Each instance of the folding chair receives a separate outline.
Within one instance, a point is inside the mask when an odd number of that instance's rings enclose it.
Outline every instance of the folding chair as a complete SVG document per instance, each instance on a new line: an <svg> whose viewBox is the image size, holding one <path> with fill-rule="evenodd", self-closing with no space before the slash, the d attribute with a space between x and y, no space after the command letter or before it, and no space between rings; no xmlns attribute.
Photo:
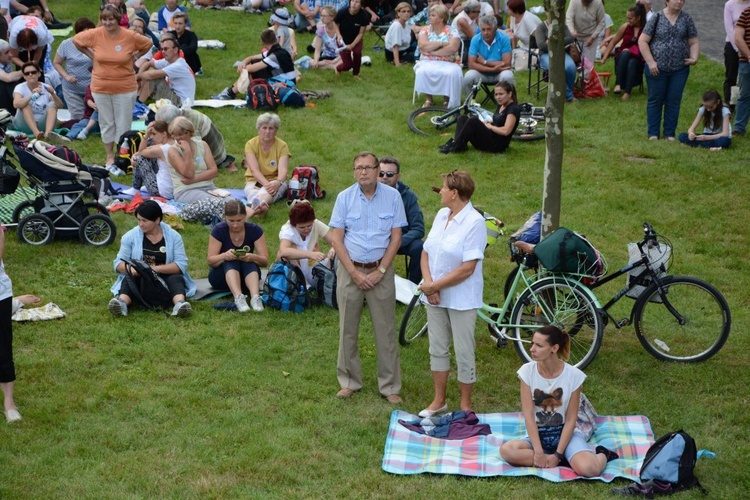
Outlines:
<svg viewBox="0 0 750 500"><path fill-rule="evenodd" d="M532 89L536 89L536 99L540 97L541 92L545 91L548 87L548 71L542 69L540 63L540 55L534 34L532 33L530 40L528 51L528 79L527 92L530 96Z"/></svg>

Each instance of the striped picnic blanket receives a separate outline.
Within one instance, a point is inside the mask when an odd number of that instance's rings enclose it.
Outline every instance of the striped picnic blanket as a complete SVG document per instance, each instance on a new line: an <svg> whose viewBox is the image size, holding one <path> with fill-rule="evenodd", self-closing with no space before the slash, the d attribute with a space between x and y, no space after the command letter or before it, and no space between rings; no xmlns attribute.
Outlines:
<svg viewBox="0 0 750 500"><path fill-rule="evenodd" d="M35 192L33 188L19 186L13 194L0 196L0 223L7 224L12 224L12 216L15 209L20 202L28 200L33 201L35 197Z"/></svg>
<svg viewBox="0 0 750 500"><path fill-rule="evenodd" d="M406 412L395 409L391 416L382 465L384 471L396 474L414 474L423 473L454 474L477 477L534 475L553 482L558 482L583 479L568 467L557 467L548 469L510 466L500 458L499 449L504 441L523 438L526 434L522 413L478 414L479 422L489 424L492 429L492 435L475 437L463 440L448 440L432 438L409 430L398 423L398 419L407 420L418 418ZM621 459L609 462L602 475L593 479L610 482L618 476L634 481L639 481L639 471L647 450L654 440L649 420L644 416L597 416L597 430L589 441L592 446L602 445L617 452Z"/></svg>

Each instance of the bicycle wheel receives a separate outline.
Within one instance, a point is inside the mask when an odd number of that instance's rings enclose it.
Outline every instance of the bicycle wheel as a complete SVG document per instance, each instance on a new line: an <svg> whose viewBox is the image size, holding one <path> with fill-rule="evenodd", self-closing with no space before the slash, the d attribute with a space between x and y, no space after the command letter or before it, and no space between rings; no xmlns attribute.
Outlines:
<svg viewBox="0 0 750 500"><path fill-rule="evenodd" d="M526 362L532 359L528 349L529 343L519 341L530 341L535 330L546 325L554 325L568 332L570 336L570 356L568 362L582 370L591 363L599 350L603 336L604 326L599 312L581 285L554 278L545 278L533 284L521 294L513 309L511 316L511 324L524 325L515 329L513 336L516 340L515 347L520 358Z"/></svg>
<svg viewBox="0 0 750 500"><path fill-rule="evenodd" d="M726 342L731 328L731 317L729 307L722 294L711 285L699 279L689 277L671 276L662 280L664 295L660 295L658 286L654 283L646 289L636 301L633 312L636 333L644 348L657 359L668 361L695 362L704 361L718 352Z"/></svg>
<svg viewBox="0 0 750 500"><path fill-rule="evenodd" d="M409 344L427 332L427 319L426 308L421 301L422 294L414 296L407 308L401 323L399 334L399 343L404 346Z"/></svg>
<svg viewBox="0 0 750 500"><path fill-rule="evenodd" d="M450 111L445 108L437 106L430 106L416 109L408 116L408 126L414 132L421 135L435 137L444 136L453 136L453 127L457 120L458 112L444 119L440 119Z"/></svg>
<svg viewBox="0 0 750 500"><path fill-rule="evenodd" d="M531 118L526 118L522 117L517 128L512 136L512 140L517 141L525 142L541 140L545 138L545 121L538 121Z"/></svg>

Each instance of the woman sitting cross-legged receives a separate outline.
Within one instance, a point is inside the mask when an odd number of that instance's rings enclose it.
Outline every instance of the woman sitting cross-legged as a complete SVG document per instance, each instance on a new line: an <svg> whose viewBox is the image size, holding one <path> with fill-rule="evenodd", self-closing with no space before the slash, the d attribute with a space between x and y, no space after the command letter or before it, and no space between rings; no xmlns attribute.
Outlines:
<svg viewBox="0 0 750 500"><path fill-rule="evenodd" d="M63 108L63 103L52 87L39 81L41 71L38 65L33 62L23 63L22 72L25 82L17 85L13 93L13 105L17 110L13 122L13 129L32 134L36 138L49 138L55 126L58 108Z"/></svg>
<svg viewBox="0 0 750 500"><path fill-rule="evenodd" d="M265 236L262 229L257 225L246 221L246 206L238 200L232 198L224 206L224 221L214 227L209 238L207 262L210 267L209 282L214 289L231 291L236 306L239 312L247 312L251 308L255 311L263 311L263 305L260 295L260 268L268 265L268 253ZM247 302L247 294L242 292L250 292L250 307Z"/></svg>
<svg viewBox="0 0 750 500"><path fill-rule="evenodd" d="M168 199L172 199L174 195L169 165L167 160L169 148L175 144L168 132L168 122L161 120L155 120L149 124L140 145L139 150L132 158L133 170L133 185L132 192L126 189L126 194L135 194L143 185L150 194Z"/></svg>
<svg viewBox="0 0 750 500"><path fill-rule="evenodd" d="M172 316L187 317L193 312L190 303L185 299L194 295L197 288L187 272L188 261L182 238L176 231L162 221L163 213L159 204L152 200L147 200L137 207L135 213L139 226L132 229L122 237L120 249L114 261L114 269L119 275L111 290L115 297L108 304L109 311L116 316L126 316L129 307L138 296L139 276L136 271L128 271L124 260L137 259L146 262L165 282L169 290L169 296L148 297L148 302L155 307L172 307Z"/></svg>
<svg viewBox="0 0 750 500"><path fill-rule="evenodd" d="M456 127L455 138L451 139L440 147L440 152L445 154L466 151L469 141L477 150L498 153L502 153L508 148L513 134L518 126L520 114L520 108L517 102L515 86L506 81L499 81L494 89L494 95L498 105L497 111L492 115L492 119L481 119L477 116L459 115Z"/></svg>
<svg viewBox="0 0 750 500"><path fill-rule="evenodd" d="M514 466L546 468L569 465L578 475L586 477L600 476L608 462L619 458L616 453L602 446L598 446L592 451L582 433L575 427L581 395L581 388L586 376L581 370L565 362L570 353L570 336L555 326L548 325L541 328L534 333L530 350L532 361L522 366L518 371L521 389L521 400L527 435L524 439L507 441L500 447L500 454L503 460Z"/></svg>
<svg viewBox="0 0 750 500"><path fill-rule="evenodd" d="M418 42L420 57L414 68L415 74L415 91L426 95L425 107L433 105L433 94L442 95L444 107L456 107L460 104L463 76L459 62L460 37L456 29L447 25L448 17L448 10L443 4L437 4L430 7L429 12L429 26L424 27L419 33Z"/></svg>
<svg viewBox="0 0 750 500"><path fill-rule="evenodd" d="M289 213L289 221L282 226L279 234L280 244L277 254L277 260L284 258L294 262L302 271L309 286L314 283L311 269L311 265L323 261L326 257L333 260L335 253L332 247L327 253L319 252L319 239L323 240L330 245L332 241L328 226L323 222L317 219L312 205L306 200L295 200Z"/></svg>
<svg viewBox="0 0 750 500"><path fill-rule="evenodd" d="M321 8L321 25L317 27L313 43L314 51L314 57L311 63L311 67L315 69L320 68L326 68L335 69L341 62L340 52L342 51L345 45L338 31L338 27L333 20L336 14L336 10L331 5L327 5Z"/></svg>
<svg viewBox="0 0 750 500"><path fill-rule="evenodd" d="M245 146L245 162L247 169L245 176L246 183L244 190L251 209L248 213L249 218L267 212L270 204L283 198L286 193L288 168L290 155L288 145L276 136L280 126L280 117L273 113L264 113L259 116L256 121L257 136L249 140Z"/></svg>

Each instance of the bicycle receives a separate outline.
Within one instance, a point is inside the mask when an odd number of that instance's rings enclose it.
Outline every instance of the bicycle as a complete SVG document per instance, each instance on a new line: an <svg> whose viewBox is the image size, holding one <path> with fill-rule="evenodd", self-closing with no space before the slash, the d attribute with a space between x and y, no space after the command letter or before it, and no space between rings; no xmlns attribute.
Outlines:
<svg viewBox="0 0 750 500"><path fill-rule="evenodd" d="M624 275L628 275L627 283L600 309L605 325L611 320L618 330L630 324L634 324L636 334L643 347L655 358L663 361L692 362L705 361L717 353L727 341L731 328L731 313L725 298L716 288L701 279L685 276L667 275L672 246L668 239L658 235L649 223L643 222L644 237L642 241L635 244L639 255L633 262L610 275L590 283L581 283L581 275L555 275L554 279L579 283L592 291ZM636 299L629 316L618 321L608 310L625 295ZM508 281L514 273L524 272L520 266L512 271ZM599 338L594 355L602 343ZM535 276L544 276L543 272Z"/></svg>
<svg viewBox="0 0 750 500"><path fill-rule="evenodd" d="M602 318L598 311L600 307L595 296L588 288L574 281L564 282L548 276L543 277L527 274L529 256L524 256L519 264L520 272L516 272L510 291L501 307L484 303L477 313L478 317L487 323L491 333L497 340L497 345L503 347L512 341L520 358L525 362L531 359L523 344L529 343L534 331L547 324L553 324L571 333L571 354L569 362L582 370L593 360L600 344L604 326ZM399 342L406 346L427 332L426 308L422 300L423 294L418 289L406 310L399 329Z"/></svg>
<svg viewBox="0 0 750 500"><path fill-rule="evenodd" d="M445 107L435 106L429 106L416 109L408 116L408 126L414 132L421 135L439 137L447 134L454 135L449 129L457 123L458 116L462 114L476 116L483 120L492 120L492 112L481 107L475 100L481 86L476 83L472 88L461 105L448 111ZM521 112L518 125L512 139L518 141L535 141L545 138L545 116L543 107L536 107L529 103L520 104Z"/></svg>

